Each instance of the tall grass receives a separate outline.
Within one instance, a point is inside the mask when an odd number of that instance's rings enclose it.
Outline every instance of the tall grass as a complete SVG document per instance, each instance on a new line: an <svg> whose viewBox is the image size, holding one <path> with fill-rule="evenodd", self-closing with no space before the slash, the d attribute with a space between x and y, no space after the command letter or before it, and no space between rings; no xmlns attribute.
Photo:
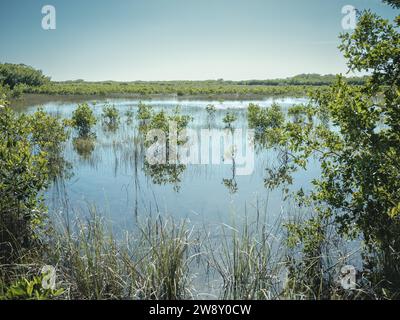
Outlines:
<svg viewBox="0 0 400 320"><path fill-rule="evenodd" d="M87 221L76 220L72 228L55 231L55 241L51 248L50 261L56 264L62 279L62 284L67 287L67 298L80 299L185 299L191 297L191 277L189 273L189 264L192 258L189 251L190 245L190 233L184 223L176 224L171 220L164 221L160 218L139 225L133 233L125 233L121 240L117 240L105 221L93 212L91 218Z"/></svg>
<svg viewBox="0 0 400 320"><path fill-rule="evenodd" d="M281 281L280 277L283 269L282 259L274 243L276 239L273 236L267 229L267 225L250 224L244 223L243 227L239 230L229 226L225 225L221 227L222 233L217 238L217 242L208 241L207 254L210 264L222 278L223 282L221 293L221 298L226 299L270 299L277 298L279 294Z"/></svg>
<svg viewBox="0 0 400 320"><path fill-rule="evenodd" d="M273 236L282 232L264 223L244 221L239 229L226 225L220 226L221 233L215 233L196 231L185 222L176 223L173 219L158 217L139 222L133 231L115 235L110 225L93 209L88 220L77 218L70 222L49 230L41 240L42 245L24 253L14 265L0 265L0 298L4 298L8 288L20 279L31 279L39 275L43 265L53 265L57 272L57 288L63 288L63 293L56 299L148 299L163 300L190 299L202 297L197 288L204 287L204 281L217 283L217 298L226 299L353 299L373 297L373 291L362 288L349 292L344 292L331 275L349 258L343 255L336 265L319 267L322 259L327 260L326 256L309 257L309 261L288 251L284 241ZM209 296L215 293L207 292Z"/></svg>
<svg viewBox="0 0 400 320"><path fill-rule="evenodd" d="M144 299L182 299L192 297L192 280L189 267L192 260L196 255L191 252L191 247L193 243L191 236L191 231L187 228L185 223L174 224L173 220L164 220L159 217L154 224L150 222L144 227L140 228L141 236L139 240L138 251L140 255L140 271L141 275L139 284L137 286L137 297Z"/></svg>
<svg viewBox="0 0 400 320"><path fill-rule="evenodd" d="M85 223L79 220L75 224L72 231L65 229L55 234L56 242L52 249L54 250L52 257L58 268L63 281L68 289L69 298L88 299L123 299L132 297L132 283L134 283L137 275L135 262L130 257L131 254L126 243L118 242L111 233L106 230L104 221L97 216L93 215L91 220Z"/></svg>

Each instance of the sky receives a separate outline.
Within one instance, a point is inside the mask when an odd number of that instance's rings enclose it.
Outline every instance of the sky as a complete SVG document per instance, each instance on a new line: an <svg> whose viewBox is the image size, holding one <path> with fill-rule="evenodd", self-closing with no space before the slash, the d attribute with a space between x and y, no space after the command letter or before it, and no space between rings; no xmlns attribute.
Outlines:
<svg viewBox="0 0 400 320"><path fill-rule="evenodd" d="M397 12L378 0L157 0L0 0L0 62L23 63L39 69L56 81L81 79L89 81L114 80L119 81L148 80L197 80L216 79L237 80L282 78L304 73L336 74L347 72L346 63L337 47L339 43L338 35L344 31L342 25L342 8L346 5L352 5L360 10L368 8L384 17L392 19ZM46 30L42 29L42 8L46 5L53 5L56 11L56 30Z"/></svg>

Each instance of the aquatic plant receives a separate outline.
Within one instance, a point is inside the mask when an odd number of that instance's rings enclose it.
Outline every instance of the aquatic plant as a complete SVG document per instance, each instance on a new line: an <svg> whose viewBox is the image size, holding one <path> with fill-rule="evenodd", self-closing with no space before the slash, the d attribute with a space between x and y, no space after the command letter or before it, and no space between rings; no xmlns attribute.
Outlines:
<svg viewBox="0 0 400 320"><path fill-rule="evenodd" d="M223 120L224 124L225 122L226 128L232 128L232 124L237 120L237 116L233 113L231 112L229 112L224 116Z"/></svg>
<svg viewBox="0 0 400 320"><path fill-rule="evenodd" d="M210 118L214 118L215 116L216 111L216 107L214 105L210 104L206 106L206 111L208 115Z"/></svg>
<svg viewBox="0 0 400 320"><path fill-rule="evenodd" d="M91 131L92 127L97 123L96 116L95 118L94 113L87 103L82 103L84 104L79 104L77 108L73 111L71 122L72 120L72 126L78 131L78 135L83 138L84 137L88 137L93 134Z"/></svg>
<svg viewBox="0 0 400 320"><path fill-rule="evenodd" d="M119 122L120 118L119 112L117 108L113 105L107 105L105 106L104 106L102 114L103 122L106 126L117 126Z"/></svg>
<svg viewBox="0 0 400 320"><path fill-rule="evenodd" d="M124 115L126 118L126 120L127 124L131 124L133 121L134 117L134 113L132 109L131 108L127 110L126 111L124 114Z"/></svg>

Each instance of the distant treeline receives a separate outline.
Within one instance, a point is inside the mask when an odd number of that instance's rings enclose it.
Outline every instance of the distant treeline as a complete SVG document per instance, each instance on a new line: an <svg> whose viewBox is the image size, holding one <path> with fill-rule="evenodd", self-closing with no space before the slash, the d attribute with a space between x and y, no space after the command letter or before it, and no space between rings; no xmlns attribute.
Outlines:
<svg viewBox="0 0 400 320"><path fill-rule="evenodd" d="M216 80L194 81L140 81L124 82L110 81L88 82L81 80L76 80L57 82L52 81L39 70L22 64L7 64L0 64L0 94L16 98L25 93L56 95L96 95L119 94L130 94L143 96L156 95L201 96L213 97L222 96L231 96L237 98L255 96L282 96L286 95L297 96L304 96L310 91L320 90L332 84L336 80L336 75L303 74L283 79L233 81L220 79ZM346 79L350 85L361 85L365 83L366 77L352 77Z"/></svg>
<svg viewBox="0 0 400 320"><path fill-rule="evenodd" d="M238 84L247 85L267 85L271 86L282 85L301 85L320 86L329 85L333 84L337 77L336 75L328 74L329 75L311 74L302 74L282 79L258 80L238 81ZM347 82L352 85L360 85L364 84L367 78L366 76L362 77L347 77Z"/></svg>
<svg viewBox="0 0 400 320"><path fill-rule="evenodd" d="M286 78L278 79L254 80L243 80L237 81L220 79L216 80L188 81L190 80L168 81L137 81L123 82L108 80L109 81L88 82L81 79L77 80L62 81L56 83L63 84L92 84L113 85L117 84L122 85L142 84L155 85L176 86L180 85L193 86L205 86L210 85L214 86L223 85L259 86L297 86L295 85L304 86L324 86L333 84L337 78L337 75L330 74L326 75L314 74L300 74L295 76ZM367 76L361 77L346 77L348 83L352 85L361 85L365 83Z"/></svg>

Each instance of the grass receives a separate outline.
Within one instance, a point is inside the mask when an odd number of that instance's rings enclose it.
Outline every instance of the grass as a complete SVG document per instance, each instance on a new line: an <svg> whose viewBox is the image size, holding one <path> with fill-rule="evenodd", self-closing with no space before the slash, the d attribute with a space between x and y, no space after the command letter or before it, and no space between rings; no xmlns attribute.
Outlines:
<svg viewBox="0 0 400 320"><path fill-rule="evenodd" d="M142 299L154 299L158 300L163 299L172 300L193 297L192 290L192 278L190 274L189 267L192 260L196 255L190 251L193 244L191 237L191 231L186 228L185 222L178 224L174 224L173 220L168 220L164 221L160 216L154 223L149 222L145 227L140 228L141 238L140 236L139 248L141 265L140 270L141 274L140 278L141 282L137 289L137 296Z"/></svg>
<svg viewBox="0 0 400 320"><path fill-rule="evenodd" d="M57 273L57 288L62 290L62 294L56 299L158 299L172 300L192 298L191 287L192 277L189 273L189 265L194 256L190 254L191 244L191 234L184 223L174 224L172 220L164 221L160 218L148 221L137 227L134 233L127 233L117 239L104 219L100 218L93 208L91 216L87 221L78 219L57 229L48 230L40 248L32 249L12 264L0 266L0 299L6 297L7 288L11 287L20 281L30 281L36 277L40 276L40 270L45 265L55 266Z"/></svg>
<svg viewBox="0 0 400 320"><path fill-rule="evenodd" d="M197 230L184 221L176 222L171 218L150 218L138 224L132 232L115 235L107 222L91 208L91 215L87 220L77 219L54 229L48 229L41 239L41 245L24 252L14 263L0 266L0 299L39 298L24 291L33 283L40 298L45 299L84 299L169 300L198 299L204 296L226 299L242 300L299 299L372 299L376 296L373 289L364 280L356 290L346 291L341 288L334 276L341 265L345 264L349 256L342 255L332 267L316 267L320 261L332 258L338 252L331 252L332 256L323 255L309 258L306 262L301 256L289 252L284 241L273 236L280 230L258 221L252 223L245 221L240 229L225 225L220 226L221 233L213 233ZM56 267L57 285L54 291L47 291L40 288L41 270L46 264ZM203 292L204 287L217 289L213 292ZM15 291L18 295L10 294L10 287Z"/></svg>
<svg viewBox="0 0 400 320"><path fill-rule="evenodd" d="M72 232L66 229L56 232L57 241L52 249L52 261L57 265L68 294L65 298L80 299L164 299L172 300L190 298L191 279L188 267L191 257L189 252L190 244L190 234L184 224L174 224L169 220L164 222L160 217L154 221L148 221L138 227L134 234L125 234L122 240L116 240L112 232L106 228L106 223L93 211L91 219L84 223L79 220L75 221Z"/></svg>
<svg viewBox="0 0 400 320"><path fill-rule="evenodd" d="M245 223L240 231L228 226L222 226L222 233L217 242L219 244L215 249L215 243L210 242L207 248L208 258L212 267L214 268L223 280L223 286L221 292L221 299L271 299L279 297L280 277L283 267L282 260L274 246L275 239L264 224L261 228L255 224L251 225Z"/></svg>
<svg viewBox="0 0 400 320"><path fill-rule="evenodd" d="M270 292L276 278L269 276L274 273L272 253L265 227L257 233L251 233L246 226L240 234L234 230L232 234L227 234L225 226L218 241L214 243L209 235L195 230L184 221L175 223L173 219L153 218L139 224L133 232L115 237L109 225L92 208L90 217L86 222L78 218L62 227L50 230L40 249L30 251L11 267L0 266L3 287L21 279L29 279L40 274L40 268L44 265L53 265L57 271L57 288L63 288L63 293L57 299L149 299L162 300L191 299L198 297L196 286L203 277L194 271L194 265L208 266L207 275L216 274L222 298L244 299L255 298L262 299L274 297Z"/></svg>

